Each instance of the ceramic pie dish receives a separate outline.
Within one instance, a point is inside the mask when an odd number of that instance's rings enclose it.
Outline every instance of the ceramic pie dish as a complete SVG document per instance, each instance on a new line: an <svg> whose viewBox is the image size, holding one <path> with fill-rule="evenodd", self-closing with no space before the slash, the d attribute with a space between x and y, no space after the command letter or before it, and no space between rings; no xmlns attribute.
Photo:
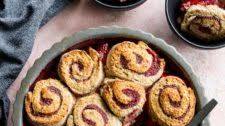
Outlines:
<svg viewBox="0 0 225 126"><path fill-rule="evenodd" d="M36 82L39 78L44 79L44 75L48 70L57 58L58 57L67 50L72 50L92 46L106 40L110 44L114 45L113 42L118 41L130 40L131 41L143 41L156 51L160 56L164 58L167 63L167 68L171 69L171 73L177 75L186 81L193 90L195 94L196 98L196 112L206 103L206 99L204 96L204 89L199 82L198 78L196 76L191 67L183 57L177 52L175 48L167 44L161 39L154 37L152 34L137 30L115 26L108 27L104 27L92 28L76 33L70 37L65 38L60 42L56 44L50 49L44 52L42 56L38 59L35 62L28 72L26 76L23 80L20 88L17 94L13 109L14 109L13 116L13 126L22 126L27 124L23 121L26 120L25 115L25 105L28 104L29 106L29 98L25 101L25 97L32 87L32 84ZM46 83L51 86L51 90L55 90L52 92L59 92L54 88L59 88L66 97L70 96L66 92L63 86L52 85L51 81L56 81L51 79L39 82L37 83ZM135 89L144 88L128 82L119 82L121 83L125 83ZM91 99L88 97L81 99L76 102L77 110L81 106L77 103ZM209 125L207 118L201 125ZM103 96L105 94L104 100L107 100L108 94L103 92ZM96 101L96 105L101 106L102 101ZM55 75L53 71L52 73L48 73L50 77ZM117 88L123 88L123 86L121 87L119 83L114 85L119 87ZM69 100L65 100L65 104L70 104ZM75 111L76 109L74 109L73 117L77 116ZM152 101L152 107L154 110L154 102ZM139 90L137 91L141 91L140 94L143 94L144 91ZM77 89L72 91L73 92L77 93ZM96 108L92 106L87 107L90 108ZM78 94L87 92L83 92L78 92ZM143 103L140 103L140 106L143 106ZM106 115L109 115L111 119L111 113ZM100 97L98 96L89 96L92 97ZM63 67L63 63L59 62ZM61 96L62 100L64 98ZM145 98L142 99L145 101ZM70 109L71 107L67 108Z"/></svg>

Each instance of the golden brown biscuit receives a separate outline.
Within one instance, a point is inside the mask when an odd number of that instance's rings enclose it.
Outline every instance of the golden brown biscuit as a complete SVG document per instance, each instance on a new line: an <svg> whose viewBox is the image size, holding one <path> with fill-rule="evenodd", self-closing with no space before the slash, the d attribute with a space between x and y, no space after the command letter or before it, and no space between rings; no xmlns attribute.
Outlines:
<svg viewBox="0 0 225 126"><path fill-rule="evenodd" d="M104 84L105 82L105 84L101 90L101 95L113 113L117 116L122 120L123 120L123 125L126 126L130 125L135 122L135 118L142 112L142 109L146 100L145 91L144 87L131 81L128 81L116 79L105 79Z"/></svg>
<svg viewBox="0 0 225 126"><path fill-rule="evenodd" d="M157 82L153 85L149 92L148 101L148 105L150 114L154 121L157 121L160 125L167 126L185 126L190 122L194 115L195 111L196 98L192 89L187 87L184 82L180 78L173 76L168 76L162 78Z"/></svg>
<svg viewBox="0 0 225 126"><path fill-rule="evenodd" d="M159 59L156 53L148 47L148 45L143 42L140 42L137 44L128 41L124 41L124 42L114 45L110 51L107 57L106 70L107 75L109 76L116 77L127 80L138 82L145 87L149 87L151 85L160 78L164 70L165 64L165 63L164 59Z"/></svg>
<svg viewBox="0 0 225 126"><path fill-rule="evenodd" d="M101 60L99 60L100 57L97 51L91 48L89 48L89 54L86 52L82 50L73 50L64 54L61 58L59 64L58 68L58 72L60 77L69 87L75 94L83 95L92 92L98 87L100 86L102 79L103 81L104 75L103 68Z"/></svg>
<svg viewBox="0 0 225 126"><path fill-rule="evenodd" d="M184 17L183 21L181 25L181 29L186 32L198 38L209 41L213 40L217 40L225 37L225 10L222 9L215 5L192 5L187 11Z"/></svg>
<svg viewBox="0 0 225 126"><path fill-rule="evenodd" d="M67 88L64 87L60 82L60 81L52 79L48 79L46 80L42 80L37 82L32 92L30 90L26 96L25 103L25 108L27 115L28 118L31 123L36 126L61 126L65 123L67 116L71 113L74 102L74 99L72 95Z"/></svg>
<svg viewBox="0 0 225 126"><path fill-rule="evenodd" d="M98 94L91 94L93 95L86 96L79 99L74 106L73 117L74 124L77 126L122 126L120 120L108 111L107 108L101 98Z"/></svg>

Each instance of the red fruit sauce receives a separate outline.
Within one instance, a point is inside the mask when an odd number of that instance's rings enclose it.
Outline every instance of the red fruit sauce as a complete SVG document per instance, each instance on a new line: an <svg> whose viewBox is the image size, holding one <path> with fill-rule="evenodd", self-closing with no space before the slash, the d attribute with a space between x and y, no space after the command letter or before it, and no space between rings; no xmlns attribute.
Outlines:
<svg viewBox="0 0 225 126"><path fill-rule="evenodd" d="M104 65L106 62L107 57L109 50L109 44L107 43L106 43L99 45L99 47L97 49L97 50L101 57L101 59Z"/></svg>
<svg viewBox="0 0 225 126"><path fill-rule="evenodd" d="M199 4L202 5L217 5L222 8L224 8L225 7L224 3L223 3L218 0L184 0L181 4L180 10L182 11L186 11L190 6Z"/></svg>

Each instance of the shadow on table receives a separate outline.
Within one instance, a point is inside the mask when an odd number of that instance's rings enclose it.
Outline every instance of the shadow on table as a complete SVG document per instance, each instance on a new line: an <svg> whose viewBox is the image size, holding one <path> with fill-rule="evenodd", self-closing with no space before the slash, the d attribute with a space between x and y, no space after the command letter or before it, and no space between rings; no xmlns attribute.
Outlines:
<svg viewBox="0 0 225 126"><path fill-rule="evenodd" d="M83 10L81 11L85 14L83 15L88 14L86 15L92 14L97 16L98 15L110 15L112 17L117 17L115 18L111 18L117 20L121 18L126 12L126 11L117 10L104 7L98 4L93 0L80 0L79 4L79 8L82 8L79 10ZM77 1L76 4L78 3ZM110 20L113 21L115 20Z"/></svg>

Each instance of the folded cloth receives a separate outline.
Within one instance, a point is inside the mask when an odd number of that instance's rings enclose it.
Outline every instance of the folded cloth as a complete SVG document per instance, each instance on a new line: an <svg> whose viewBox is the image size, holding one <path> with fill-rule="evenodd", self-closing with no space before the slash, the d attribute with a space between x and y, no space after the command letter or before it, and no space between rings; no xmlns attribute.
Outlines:
<svg viewBox="0 0 225 126"><path fill-rule="evenodd" d="M60 10L69 3L69 0L0 0L0 100L1 98L0 105L0 119L2 125L4 119L5 123L8 115L9 101L6 94L6 90L15 79L18 75L27 59L31 52L36 31L43 25Z"/></svg>

